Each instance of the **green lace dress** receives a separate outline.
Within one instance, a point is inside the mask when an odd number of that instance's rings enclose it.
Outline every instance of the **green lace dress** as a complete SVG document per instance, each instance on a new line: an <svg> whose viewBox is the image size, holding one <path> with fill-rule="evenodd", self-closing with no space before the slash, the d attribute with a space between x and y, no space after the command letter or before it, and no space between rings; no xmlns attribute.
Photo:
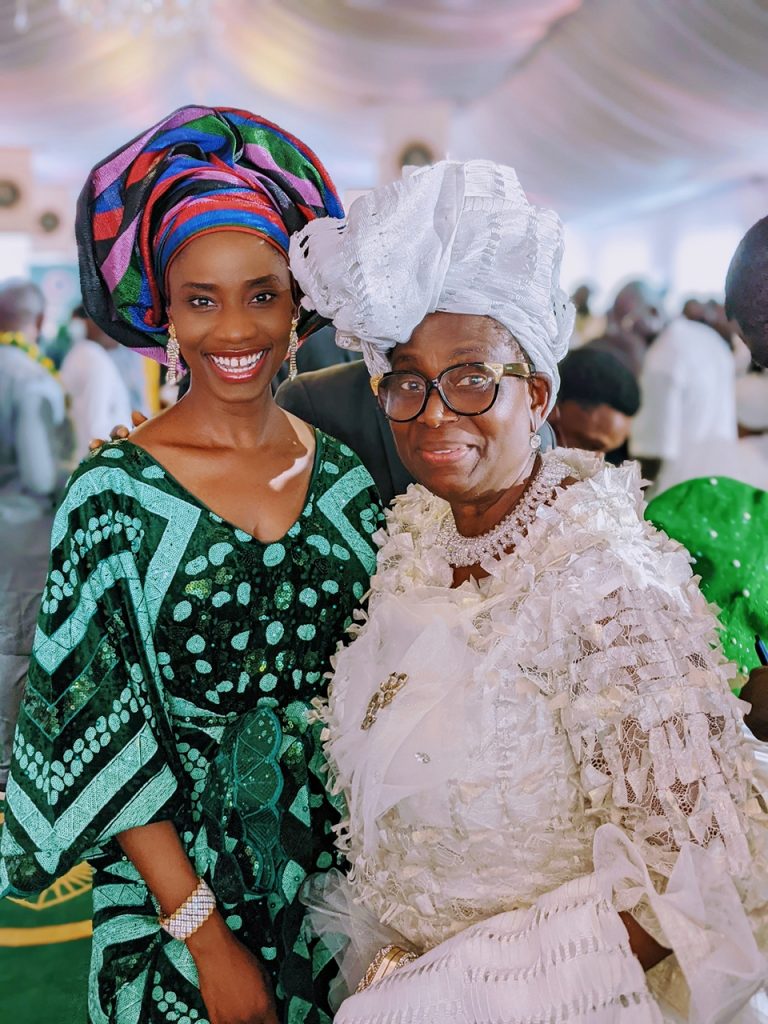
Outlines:
<svg viewBox="0 0 768 1024"><path fill-rule="evenodd" d="M171 819L198 874L208 879L231 930L269 966L283 1022L294 1024L330 1021L326 989L335 972L329 953L307 939L298 892L306 875L332 866L335 814L325 790L318 724L313 721L312 701L324 692L330 656L366 589L376 561L371 536L381 525L381 511L369 474L346 446L318 432L314 469L303 513L280 542L262 544L203 506L146 453L129 441L107 445L74 473L54 523L51 561L9 779L0 866L0 894L26 895L41 891L83 858L94 866L94 928L88 1008L92 1024L204 1024L206 1017L188 947L160 930L147 887L113 838L125 829Z"/></svg>

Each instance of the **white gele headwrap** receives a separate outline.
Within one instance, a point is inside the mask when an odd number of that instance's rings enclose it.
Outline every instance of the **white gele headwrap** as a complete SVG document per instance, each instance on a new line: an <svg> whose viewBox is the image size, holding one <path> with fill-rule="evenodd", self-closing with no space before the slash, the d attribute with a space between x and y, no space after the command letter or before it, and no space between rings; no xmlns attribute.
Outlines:
<svg viewBox="0 0 768 1024"><path fill-rule="evenodd" d="M446 161L408 173L401 180L356 199L345 221L318 219L291 237L291 269L304 294L303 305L334 321L340 346L361 350L372 374L389 370L388 352L398 343L406 343L425 316L435 311L487 315L504 325L524 348L537 370L552 379L551 408L560 382L556 364L565 356L573 326L574 310L558 283L563 246L562 226L555 212L530 205L512 169L483 160L465 162Z"/></svg>

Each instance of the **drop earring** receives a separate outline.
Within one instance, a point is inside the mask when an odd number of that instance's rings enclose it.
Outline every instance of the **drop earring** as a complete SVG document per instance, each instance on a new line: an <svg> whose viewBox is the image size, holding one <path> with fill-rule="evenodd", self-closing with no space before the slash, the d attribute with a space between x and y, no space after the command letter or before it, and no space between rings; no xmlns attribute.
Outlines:
<svg viewBox="0 0 768 1024"><path fill-rule="evenodd" d="M542 439L539 433L534 430L531 434L529 438L529 444L530 448L533 453L537 453L542 445Z"/></svg>
<svg viewBox="0 0 768 1024"><path fill-rule="evenodd" d="M298 321L298 317L293 317L291 324L291 330L289 338L289 345L288 349L289 361L289 380L293 380L297 376L298 370L297 365L298 337L297 331Z"/></svg>
<svg viewBox="0 0 768 1024"><path fill-rule="evenodd" d="M167 366L166 383L173 385L178 384L180 378L179 369L179 362L180 348L173 322L169 320L168 333L169 339L166 351L167 357Z"/></svg>

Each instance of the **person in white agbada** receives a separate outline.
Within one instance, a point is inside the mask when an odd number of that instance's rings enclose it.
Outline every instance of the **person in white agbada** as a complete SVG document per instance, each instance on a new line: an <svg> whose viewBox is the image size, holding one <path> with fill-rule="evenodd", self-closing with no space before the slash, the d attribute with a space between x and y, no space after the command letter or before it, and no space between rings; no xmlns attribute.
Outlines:
<svg viewBox="0 0 768 1024"><path fill-rule="evenodd" d="M768 491L768 373L747 373L737 377L735 384L736 411L739 428L739 438L730 440L714 440L689 447L684 456L663 465L653 488L654 497L683 482L703 477L727 477Z"/></svg>
<svg viewBox="0 0 768 1024"><path fill-rule="evenodd" d="M681 316L672 320L651 345L644 363L640 383L643 404L633 423L630 441L630 454L642 461L645 477L655 479L660 472L678 480L690 479L695 474L686 467L689 460L692 466L705 460L709 445L737 441L735 394L736 364L733 351L726 340L710 325Z"/></svg>
<svg viewBox="0 0 768 1024"><path fill-rule="evenodd" d="M60 377L70 403L70 413L75 432L75 458L78 462L88 454L92 438L108 437L115 424L129 423L131 411L130 394L117 366L99 340L95 340L87 335L88 320L73 318L69 329L79 331L61 366ZM110 339L106 340L111 344L117 344Z"/></svg>
<svg viewBox="0 0 768 1024"><path fill-rule="evenodd" d="M324 717L332 786L348 804L338 843L352 869L309 887L313 923L341 958L343 1000L336 1024L506 1024L551 1021L629 1024L636 1022L760 1020L759 993L768 973L768 818L742 728L743 705L730 693L733 671L718 647L715 615L698 590L685 550L643 521L639 471L633 463L614 469L593 455L560 448L540 457L535 432L557 395L557 363L566 350L573 314L558 284L563 235L556 215L529 205L512 169L474 161L439 163L355 201L345 224L315 222L292 241L292 268L309 305L333 320L344 344L361 347L405 465L418 480L389 513L367 613L349 646L339 651Z"/></svg>

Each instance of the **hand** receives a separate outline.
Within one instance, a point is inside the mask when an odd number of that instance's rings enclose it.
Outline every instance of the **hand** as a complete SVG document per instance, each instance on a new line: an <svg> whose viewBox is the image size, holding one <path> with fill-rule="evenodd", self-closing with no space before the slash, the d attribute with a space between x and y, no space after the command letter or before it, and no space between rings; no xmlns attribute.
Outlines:
<svg viewBox="0 0 768 1024"><path fill-rule="evenodd" d="M119 424L112 428L110 435L111 440L127 439L130 434L130 430L124 425ZM147 421L148 417L144 416L139 410L133 410L131 414L131 420L134 429ZM106 442L104 439L96 438L90 441L89 446L89 451L95 451L102 447Z"/></svg>
<svg viewBox="0 0 768 1024"><path fill-rule="evenodd" d="M263 966L237 939L224 922L219 913L215 912L209 919L187 942L197 967L201 993L211 1024L279 1024L269 979Z"/></svg>
<svg viewBox="0 0 768 1024"><path fill-rule="evenodd" d="M753 706L745 716L745 723L756 738L762 741L768 741L768 667L760 667L752 670L746 684L741 691L740 698Z"/></svg>

